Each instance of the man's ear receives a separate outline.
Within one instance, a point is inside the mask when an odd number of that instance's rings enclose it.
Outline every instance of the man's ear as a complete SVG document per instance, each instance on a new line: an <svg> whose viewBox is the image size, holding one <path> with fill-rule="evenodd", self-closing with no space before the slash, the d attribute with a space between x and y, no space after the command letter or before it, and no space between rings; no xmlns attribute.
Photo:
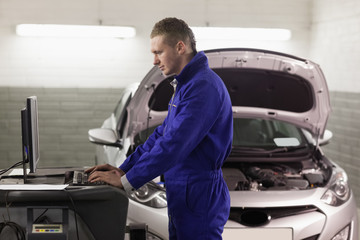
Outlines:
<svg viewBox="0 0 360 240"><path fill-rule="evenodd" d="M186 51L186 46L183 41L179 41L176 46L176 49L179 54L184 54Z"/></svg>

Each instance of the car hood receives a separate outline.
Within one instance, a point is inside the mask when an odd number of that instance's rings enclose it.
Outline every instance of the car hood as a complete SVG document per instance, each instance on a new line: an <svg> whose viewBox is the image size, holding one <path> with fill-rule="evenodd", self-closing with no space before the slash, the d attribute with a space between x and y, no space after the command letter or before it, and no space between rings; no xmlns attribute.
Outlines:
<svg viewBox="0 0 360 240"><path fill-rule="evenodd" d="M309 60L277 52L257 49L218 49L205 51L210 66L223 80L229 92L232 101L234 117L249 118L275 119L291 123L309 131L315 139L323 136L331 109L327 84L325 78L319 65ZM166 116L167 106L173 92L173 87L169 84L173 77L165 77L158 68L154 66L140 84L128 108L131 117L130 136L135 134L149 126L160 124Z"/></svg>

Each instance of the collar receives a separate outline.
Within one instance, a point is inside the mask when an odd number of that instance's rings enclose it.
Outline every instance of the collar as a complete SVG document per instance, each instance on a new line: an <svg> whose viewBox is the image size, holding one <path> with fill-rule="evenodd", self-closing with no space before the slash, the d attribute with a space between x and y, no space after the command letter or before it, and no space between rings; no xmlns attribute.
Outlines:
<svg viewBox="0 0 360 240"><path fill-rule="evenodd" d="M182 83L192 78L198 70L204 67L208 67L208 60L204 52L202 51L201 51L197 53L191 60L183 69L180 73L180 74L175 76L176 80L180 83Z"/></svg>

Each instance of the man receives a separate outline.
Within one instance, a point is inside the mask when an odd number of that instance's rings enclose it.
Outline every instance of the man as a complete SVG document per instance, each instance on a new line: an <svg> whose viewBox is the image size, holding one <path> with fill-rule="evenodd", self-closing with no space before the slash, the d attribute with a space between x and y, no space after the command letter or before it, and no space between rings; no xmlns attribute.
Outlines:
<svg viewBox="0 0 360 240"><path fill-rule="evenodd" d="M183 240L196 239L221 239L223 228L229 216L230 200L228 189L222 175L221 166L231 150L232 140L232 111L230 97L222 80L209 68L207 58L203 52L197 53L194 36L188 25L183 21L176 18L166 18L155 24L151 34L151 51L154 55L154 65L158 66L164 75L175 75L175 79L172 83L175 91L168 108L168 114L162 125L158 127L145 143L137 148L134 153L129 156L118 169L109 165L102 165L89 169L92 173L89 181L104 181L119 187L124 187L127 192L138 188L158 176L164 173L168 205L169 227L169 239L179 239Z"/></svg>

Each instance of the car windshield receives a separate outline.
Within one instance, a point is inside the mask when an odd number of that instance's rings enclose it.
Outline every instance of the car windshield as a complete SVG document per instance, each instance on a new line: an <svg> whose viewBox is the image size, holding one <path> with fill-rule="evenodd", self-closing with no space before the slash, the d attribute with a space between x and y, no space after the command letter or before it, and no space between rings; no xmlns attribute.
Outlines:
<svg viewBox="0 0 360 240"><path fill-rule="evenodd" d="M309 145L301 130L292 124L276 120L268 120L253 118L236 118L234 121L233 146L231 156L249 156L270 157L281 153L281 156L285 156L303 153L307 153L309 149Z"/></svg>
<svg viewBox="0 0 360 240"><path fill-rule="evenodd" d="M234 118L233 124L234 128L233 133L233 152L273 152L273 153L285 151L301 149L309 145L301 130L292 124L275 120L267 120L255 118ZM157 126L144 130L135 136L135 142L136 146L145 142L147 138L154 130Z"/></svg>
<svg viewBox="0 0 360 240"><path fill-rule="evenodd" d="M305 141L301 132L298 128L291 124L275 120L252 119L242 118L235 118L234 121L233 146L252 147L268 148L281 147L294 147L303 145Z"/></svg>

